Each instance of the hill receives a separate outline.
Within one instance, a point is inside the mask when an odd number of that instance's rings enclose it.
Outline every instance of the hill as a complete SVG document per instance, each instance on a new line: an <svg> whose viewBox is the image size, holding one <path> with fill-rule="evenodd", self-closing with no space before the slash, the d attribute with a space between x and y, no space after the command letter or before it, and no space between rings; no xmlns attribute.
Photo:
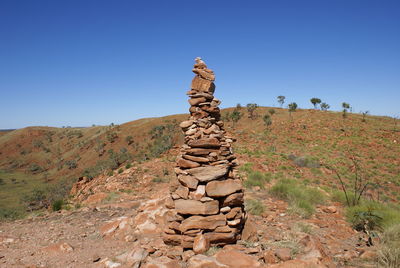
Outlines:
<svg viewBox="0 0 400 268"><path fill-rule="evenodd" d="M363 171L367 171L372 186L367 190L375 198L386 201L396 201L400 200L399 133L392 118L368 115L364 123L360 114L350 114L345 120L340 113L315 110L300 109L290 115L286 109L274 108L275 112L272 116L272 126L266 127L261 117L272 108L260 107L256 111L256 118L250 119L245 108L241 108L242 117L234 127L232 122L226 122L227 131L239 140L235 146L235 151L243 161L251 163L255 170L271 172L275 176L301 179L313 185L338 188L338 181L335 174L322 165L328 165L342 171L344 177L351 176L350 171L344 168L350 164L350 156L357 156ZM18 214L26 210L20 200L35 188L40 189L48 185L56 185L60 182L70 184L82 176L94 177L102 173L116 169L124 163L133 161L140 162L168 154L168 150L182 143L182 134L176 125L188 116L183 114L156 118L145 118L120 125L98 126L83 128L30 127L6 132L0 136L0 177L1 181L0 196L0 209L18 209ZM233 108L222 110L223 117L232 112Z"/></svg>

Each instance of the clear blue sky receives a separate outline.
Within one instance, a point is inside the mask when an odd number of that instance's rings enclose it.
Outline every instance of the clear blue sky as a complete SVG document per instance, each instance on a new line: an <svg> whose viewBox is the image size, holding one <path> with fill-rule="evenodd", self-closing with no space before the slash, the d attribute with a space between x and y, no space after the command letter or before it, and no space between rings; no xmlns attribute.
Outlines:
<svg viewBox="0 0 400 268"><path fill-rule="evenodd" d="M223 101L221 108L254 102L264 106L277 105L276 96L285 95L288 102L296 101L300 108L311 108L310 97L318 97L330 104L333 110L338 110L343 101L349 102L356 112L367 110L376 115L400 115L400 1L375 0L255 1L184 1L70 0L66 1L18 0L0 0L0 128L17 128L35 125L62 126L88 126L95 124L121 123L140 118L188 112L186 92L193 76L191 70L194 58L201 55L216 74L216 96Z"/></svg>

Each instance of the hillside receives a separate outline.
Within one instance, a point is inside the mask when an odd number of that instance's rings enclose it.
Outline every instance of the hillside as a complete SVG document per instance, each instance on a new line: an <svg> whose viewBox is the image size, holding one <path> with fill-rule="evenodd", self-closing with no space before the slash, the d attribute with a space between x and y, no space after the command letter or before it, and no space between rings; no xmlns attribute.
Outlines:
<svg viewBox="0 0 400 268"><path fill-rule="evenodd" d="M53 267L181 267L182 263L189 263L189 267L201 267L207 263L213 267L256 267L323 267L375 267L378 260L385 267L397 267L396 253L390 250L398 243L396 227L400 218L398 202L400 198L399 138L400 134L393 119L388 117L368 116L363 121L361 115L351 113L344 119L341 113L315 110L298 110L290 114L286 109L274 108L271 125L266 127L263 118L272 108L259 107L254 118L250 118L245 108L240 108L241 118L235 125L227 115L233 112L234 108L224 109L222 113L228 134L236 138L234 150L240 165L240 174L246 188L245 203L250 216L241 241L223 248L213 247L203 255L195 255L178 247L167 247L158 239L163 229L164 205L168 184L174 177L175 160L183 135L177 125L188 115L175 115L159 118L142 119L115 126L98 126L86 128L64 128L32 127L7 132L0 137L0 209L2 218L7 220L27 215L27 219L1 223L0 239L0 263L12 267L39 266ZM361 186L368 182L359 205L347 206L336 172L341 176L351 199L356 175ZM239 264L229 261L231 254L240 260ZM358 166L354 166L351 159L357 160ZM359 225L368 222L376 225ZM391 237L389 244L384 237Z"/></svg>
<svg viewBox="0 0 400 268"><path fill-rule="evenodd" d="M274 108L276 112L272 117L272 127L265 127L262 117L271 108L259 107L256 112L258 116L254 119L248 118L246 108L241 109L242 117L233 129L232 122L226 122L228 132L237 138L235 151L243 162L252 162L256 170L267 171L279 177L291 177L305 180L311 184L337 188L338 183L336 175L320 165L325 164L342 170L344 176L349 175L345 167L350 164L349 155L357 155L363 170L367 172L372 184L368 192L383 201L398 201L400 197L400 172L399 161L400 149L399 145L400 135L392 118L367 115L366 122L362 122L362 116L358 114L351 114L343 120L341 113L312 110L296 110L290 119L287 109ZM183 114L157 118L142 119L115 126L97 126L85 128L66 128L30 127L7 132L0 136L0 176L2 184L0 189L1 209L19 209L17 213L24 213L19 199L35 188L39 188L62 181L75 181L83 175L93 177L105 171L115 169L126 161L142 161L159 156L172 147L182 143L182 132L177 128L177 124L188 116ZM222 110L223 115L233 111L233 108Z"/></svg>

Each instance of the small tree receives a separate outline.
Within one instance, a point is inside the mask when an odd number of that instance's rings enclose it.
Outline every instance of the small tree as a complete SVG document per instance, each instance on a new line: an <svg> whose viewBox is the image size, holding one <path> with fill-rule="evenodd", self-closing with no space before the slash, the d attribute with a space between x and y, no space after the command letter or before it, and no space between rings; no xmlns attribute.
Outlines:
<svg viewBox="0 0 400 268"><path fill-rule="evenodd" d="M350 108L350 104L349 104L345 102L343 102L342 105L343 109L342 114L343 119L347 117L348 108L349 110Z"/></svg>
<svg viewBox="0 0 400 268"><path fill-rule="evenodd" d="M278 102L280 105L282 107L285 101L285 96L281 96L283 95L277 97Z"/></svg>
<svg viewBox="0 0 400 268"><path fill-rule="evenodd" d="M320 104L320 106L321 110L326 111L330 108L330 105L324 102Z"/></svg>
<svg viewBox="0 0 400 268"><path fill-rule="evenodd" d="M317 98L311 98L310 101L313 105L316 110L317 108L317 104L320 104L321 103L321 99Z"/></svg>
<svg viewBox="0 0 400 268"><path fill-rule="evenodd" d="M288 107L290 118L292 117L292 112L295 112L298 106L297 107L297 103L293 102L289 104L288 103Z"/></svg>
<svg viewBox="0 0 400 268"><path fill-rule="evenodd" d="M241 112L237 109L235 109L230 115L230 117L232 121L233 124L233 128L235 128L236 123L239 121L242 116Z"/></svg>
<svg viewBox="0 0 400 268"><path fill-rule="evenodd" d="M255 103L250 103L246 105L248 113L249 114L249 118L254 119L256 117L255 112L258 107L259 106Z"/></svg>
<svg viewBox="0 0 400 268"><path fill-rule="evenodd" d="M271 116L271 117L276 113L275 109L272 108L268 110L268 111Z"/></svg>
<svg viewBox="0 0 400 268"><path fill-rule="evenodd" d="M362 122L366 122L366 117L369 113L369 111L360 112L362 113Z"/></svg>
<svg viewBox="0 0 400 268"><path fill-rule="evenodd" d="M242 108L241 104L239 102L236 106L237 111L238 110L241 110Z"/></svg>
<svg viewBox="0 0 400 268"><path fill-rule="evenodd" d="M132 141L134 141L132 135L131 137L130 135L126 137L125 140L129 146L130 145L134 142Z"/></svg>
<svg viewBox="0 0 400 268"><path fill-rule="evenodd" d="M263 120L266 127L268 127L272 124L272 120L270 115L269 114L265 114L263 117Z"/></svg>

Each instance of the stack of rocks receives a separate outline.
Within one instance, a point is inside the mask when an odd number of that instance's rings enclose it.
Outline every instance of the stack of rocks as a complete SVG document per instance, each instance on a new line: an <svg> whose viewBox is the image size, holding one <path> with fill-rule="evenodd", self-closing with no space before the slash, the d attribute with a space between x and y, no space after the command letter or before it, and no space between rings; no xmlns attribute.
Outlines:
<svg viewBox="0 0 400 268"><path fill-rule="evenodd" d="M196 253L206 250L210 246L234 243L240 238L241 231L246 218L243 203L244 194L242 184L237 172L237 161L233 153L231 146L233 139L225 134L223 123L220 119L220 110L218 106L221 102L213 96L215 75L200 58L196 58L196 62L193 71L196 75L192 81L191 90L187 92L190 98L190 119L179 124L185 135L184 144L177 159L175 171L178 178L170 186L170 195L165 206L170 209L166 218L166 227L163 235L165 243L182 246L184 248L193 248Z"/></svg>

